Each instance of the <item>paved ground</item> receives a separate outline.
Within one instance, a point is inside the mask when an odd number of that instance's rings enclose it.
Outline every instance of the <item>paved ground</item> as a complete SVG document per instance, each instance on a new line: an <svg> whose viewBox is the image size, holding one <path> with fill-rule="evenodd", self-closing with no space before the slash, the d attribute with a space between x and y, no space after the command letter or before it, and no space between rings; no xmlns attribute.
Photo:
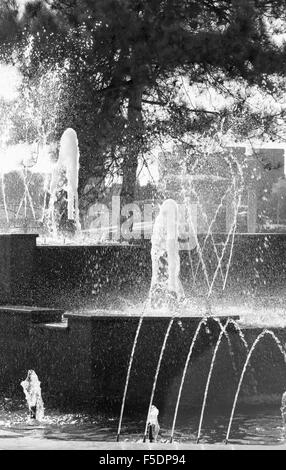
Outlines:
<svg viewBox="0 0 286 470"><path fill-rule="evenodd" d="M49 439L39 439L30 437L17 439L8 437L0 439L0 450L87 450L120 451L137 451L145 451L149 453L152 451L159 451L166 450L171 452L182 451L215 450L286 450L286 445L269 446L241 445L234 445L230 444L226 445L206 445L202 444L198 445L192 444L165 444L135 443L121 442L123 443L109 442L73 441L68 441Z"/></svg>

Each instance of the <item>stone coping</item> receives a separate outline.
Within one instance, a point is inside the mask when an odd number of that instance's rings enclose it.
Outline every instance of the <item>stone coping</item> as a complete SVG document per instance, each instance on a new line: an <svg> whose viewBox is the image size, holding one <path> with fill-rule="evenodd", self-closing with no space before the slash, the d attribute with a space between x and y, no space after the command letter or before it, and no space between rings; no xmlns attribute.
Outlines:
<svg viewBox="0 0 286 470"><path fill-rule="evenodd" d="M9 312L14 313L26 314L33 313L45 313L60 314L62 315L65 311L66 310L44 307L29 306L9 305L1 305L0 308L0 312L9 313Z"/></svg>
<svg viewBox="0 0 286 470"><path fill-rule="evenodd" d="M3 313L19 314L24 316L27 315L39 314L39 316L46 314L51 314L58 318L62 317L66 320L72 319L89 320L93 319L110 320L115 318L126 319L138 319L142 317L141 310L136 310L131 314L113 310L103 310L103 309L83 311L67 312L63 309L48 308L32 306L2 305L0 308L0 314ZM179 320L186 319L194 321L199 321L204 318L208 319L217 318L224 320L231 318L234 320L239 320L239 315L210 315L206 316L195 314L197 315L188 315L186 312L174 315L165 311L163 312L153 311L149 312L147 311L143 316L144 320L155 320L170 319ZM57 320L49 322L42 322L38 324L46 324L44 325L63 327L68 323Z"/></svg>
<svg viewBox="0 0 286 470"><path fill-rule="evenodd" d="M137 319L142 317L146 320L153 320L170 319L179 320L186 319L195 321L199 321L204 318L209 319L218 319L226 320L230 318L234 320L239 320L240 317L237 315L210 315L206 316L200 315L196 315L180 314L172 315L171 313L161 312L148 312L143 315L142 316L140 311L136 311L132 314L127 314L123 312L118 311L98 310L93 311L71 312L64 313L64 318L71 319L105 319L107 320L116 318L127 319Z"/></svg>
<svg viewBox="0 0 286 470"><path fill-rule="evenodd" d="M51 330L56 330L63 331L68 330L68 323L66 322L55 322L53 323L38 323L33 325L33 328L39 328Z"/></svg>
<svg viewBox="0 0 286 470"><path fill-rule="evenodd" d="M63 314L65 310L59 309L47 308L31 306L24 306L2 305L0 308L0 315L8 315L15 318L25 318L26 321L32 324L47 323L56 323L61 322Z"/></svg>
<svg viewBox="0 0 286 470"><path fill-rule="evenodd" d="M16 238L29 237L36 238L40 236L37 234L33 234L15 233L0 233L0 238L7 237Z"/></svg>

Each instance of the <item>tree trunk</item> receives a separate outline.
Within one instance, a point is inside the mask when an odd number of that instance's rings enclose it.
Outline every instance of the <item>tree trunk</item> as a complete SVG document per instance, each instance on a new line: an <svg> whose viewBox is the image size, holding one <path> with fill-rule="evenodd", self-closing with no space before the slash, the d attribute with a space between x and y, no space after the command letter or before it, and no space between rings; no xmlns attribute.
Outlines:
<svg viewBox="0 0 286 470"><path fill-rule="evenodd" d="M128 113L129 128L128 143L123 163L122 170L123 179L122 179L121 202L122 206L125 204L131 203L134 201L136 185L136 180L138 164L138 159L140 152L142 149L143 124L142 113L142 104L143 86L133 86L130 90L129 94Z"/></svg>
<svg viewBox="0 0 286 470"><path fill-rule="evenodd" d="M104 186L104 180L108 172L106 168L105 152L108 145L111 149L115 145L112 135L114 131L114 119L119 112L121 101L122 100L119 88L114 85L114 89L107 93L104 99L101 112L100 119L96 126L94 148L90 151L86 152L85 158L82 162L80 173L81 205L82 209L85 210L102 196L102 186ZM84 193L84 189L91 179L98 182L95 186L90 188L88 192Z"/></svg>
<svg viewBox="0 0 286 470"><path fill-rule="evenodd" d="M81 188L83 189L91 177L95 178L99 183L98 188L97 186L92 189L88 197L87 206L93 202L100 198L101 189L101 185L108 173L106 166L106 150L114 148L118 145L116 122L116 117L120 115L121 111L120 109L124 94L124 81L122 75L122 71L129 53L126 49L122 48L109 86L101 91L102 95L102 101L100 105L100 114L97 118L93 132L95 135L94 147L85 160L85 168L81 168ZM97 111L98 105L93 108Z"/></svg>

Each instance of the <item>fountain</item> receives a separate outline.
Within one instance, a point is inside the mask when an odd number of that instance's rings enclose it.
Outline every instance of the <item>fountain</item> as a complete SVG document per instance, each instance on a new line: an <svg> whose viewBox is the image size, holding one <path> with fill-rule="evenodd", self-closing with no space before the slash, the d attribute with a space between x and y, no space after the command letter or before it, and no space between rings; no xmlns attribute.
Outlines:
<svg viewBox="0 0 286 470"><path fill-rule="evenodd" d="M129 407L134 405L130 399L135 396L142 402L146 418L142 441L156 442L159 430L158 413L169 407L162 398L176 384L176 392L172 395L171 422L169 433L170 442L177 440L180 407L186 407L186 389L189 383L199 383L201 400L195 401L200 409L196 440L197 444L205 437L206 404L212 403L215 394L212 389L218 380L216 369L220 368L220 357L223 357L225 387L229 387L232 398L225 401L232 405L224 442L229 442L235 413L247 368L255 370L250 363L257 346L265 336L273 338L285 360L285 352L278 335L270 330L264 330L251 341L249 330L245 330L237 317L213 315L211 311L205 311L202 316L192 312L192 305L185 296L181 281L181 267L178 238L178 204L170 199L163 202L154 225L151 254L153 271L149 296L137 314L95 311L91 314L76 312L67 313L64 323L58 314L51 320L52 309L30 311L29 341L30 359L44 377L46 373L45 368L51 359L50 355L56 355L54 370L61 380L58 384L49 377L48 384L52 381L54 386L62 388L61 397L72 391L93 401L95 396L111 397L114 390L118 390L121 401L117 433L117 442L121 438L124 413L128 414ZM34 371L30 370L27 378L22 384L32 419L42 421L44 414L40 383ZM103 370L112 370L115 388L110 390L110 377ZM22 318L20 325L23 320L23 312L19 312L16 307L11 307L12 314ZM55 335L62 335L55 351ZM73 212L71 216L76 220L75 208L77 208L73 197ZM285 397L280 410L284 418ZM146 362L146 367L142 367L142 353ZM7 319L8 309L1 308ZM210 276L208 288L214 284ZM220 263L221 256L218 252L216 260ZM214 275L221 270L215 266ZM226 361L227 351L229 356L229 367ZM204 258L199 258L200 264L205 263ZM226 274L221 277L224 285ZM202 244L201 256L205 249ZM239 347L234 344L239 340ZM120 371L117 377L116 368ZM28 316L25 310L26 322ZM21 364L18 357L17 364ZM148 354L152 357L150 362ZM122 368L121 361L125 364Z"/></svg>
<svg viewBox="0 0 286 470"><path fill-rule="evenodd" d="M198 424L193 441L200 442L205 438L205 424L208 417L207 407L219 399L231 408L224 440L230 442L236 408L240 397L244 398L249 396L242 386L248 369L255 376L256 370L252 363L253 354L263 337L272 337L284 357L285 353L278 334L266 329L252 340L252 330L244 329L238 314L217 314L212 297L220 282L221 292L225 292L235 249L234 239L241 200L241 177L234 174L210 222L200 200L196 179L192 178L192 195L196 197L203 219L208 221L208 228L204 236L198 234L191 216L189 220L194 241L189 249L181 249L180 240L179 204L173 199L167 199L161 205L153 227L151 242L151 262L152 274L149 292L143 304L120 311L93 308L82 312L77 308L61 317L65 310L53 311L50 306L45 309L32 308L20 311L19 307L0 308L0 323L4 325L11 311L17 319L16 337L22 334L23 317L29 326L27 344L23 357L17 359L17 368L27 368L29 361L45 380L48 397L51 392L56 394L56 401L63 397L69 402L94 402L95 398L101 403L102 397L118 411L117 442L127 433L122 425L131 408L140 404L145 424L141 430L143 441L157 442L159 432L158 415L160 408L160 425L167 411L170 421L168 439L171 443L176 441L181 418L180 412L190 405L199 409ZM77 136L73 129L67 129L62 135L58 160L52 171L50 188L45 186L50 195L48 210L44 202L45 217L50 217L53 235L57 237L61 233L60 210L63 192L68 194L64 204L65 216L74 231L80 231L77 188L78 183L79 155ZM44 413L40 383L34 371L30 369L27 378L22 384L32 420L43 421ZM52 260L51 271L54 276L53 262L64 248L34 247L39 255L37 280L48 294L56 292L56 281L51 291L47 280L49 268L45 273L45 283L39 274L45 254ZM230 193L234 194L232 212L228 217L228 231L223 239L218 242L213 230L217 217ZM76 266L75 255L77 248L82 259L88 257L91 268L100 263L97 250L94 258L90 257L92 246L83 254L82 247L73 247L72 253L67 246L63 257L58 259L69 277L71 270L64 267L70 252L72 267ZM24 192L18 211L33 209L29 184L29 161L26 161L22 173ZM206 290L201 298L202 309L193 302L199 277L204 279ZM185 289L186 259L191 270L191 293ZM248 379L252 394L260 394L255 384ZM139 263L139 252L135 246L134 263ZM223 379L227 390L220 390L217 384ZM51 376L47 377L46 367L52 360L54 365L47 368ZM285 404L282 400L281 412L284 420ZM222 356L225 373L219 369ZM186 191L182 197L189 208ZM209 298L208 310L202 305ZM117 260L123 254L119 246ZM107 370L112 372L112 385ZM53 376L61 377L61 381L53 380ZM81 277L85 290L87 281ZM52 382L54 390L48 390ZM53 296L47 295L50 303ZM65 279L61 271L61 280ZM142 365L142 356L146 364Z"/></svg>
<svg viewBox="0 0 286 470"><path fill-rule="evenodd" d="M83 243L78 204L79 142L75 130L67 128L61 138L57 163L55 149L47 144L47 131L40 135L39 128L33 151L24 143L14 150L18 160L12 168L6 168L8 140L3 134L1 138L0 194L4 205L5 230L11 229L11 207L8 200L10 173L16 170L22 191L17 203L14 218L17 221L24 215L22 232L29 232L28 218L48 228L47 239L51 242L45 245L36 244L36 235L29 235L29 244L23 234L3 234L0 242L2 292L5 290L0 307L0 340L3 345L5 384L8 392L24 372L31 367L26 380L21 383L27 400L31 420L44 421L44 407L36 369L44 384L50 406L97 406L115 414L112 439L121 440L128 433L128 424L122 428L134 408L144 420L139 430L143 442L156 442L160 428L158 421L159 408L161 428L170 443L178 440L183 415L188 416L188 440L199 443L207 436L208 407L223 405L226 414L223 438L227 444L235 434L236 410L244 400L249 404L253 398L268 399L275 387L276 400L285 389L284 375L273 381L280 370L280 356L285 360L285 324L274 330L245 322L247 306L244 305L239 310L232 289L241 287L241 299L250 282L258 282L271 240L268 236L254 235L260 239L258 255L253 247L253 234L246 239L237 233L241 221L245 171L232 153L221 159L229 171L226 178L208 168L211 150L209 148L205 158L197 158L188 175L180 174L181 192L177 200L169 198L163 201L153 225L151 243L130 245ZM283 243L279 253L267 259L273 275L286 272L284 258L278 255L285 252ZM182 249L180 211L183 204L190 236ZM211 185L215 208L209 209L203 198L202 185ZM31 181L35 174L41 174L41 196L37 199ZM216 230L219 219L225 219L226 228L222 234ZM278 346L276 353L261 340L268 338ZM242 263L250 258L249 264L256 265L251 275ZM254 212L248 213L248 225L255 227ZM285 394L282 399L281 414L285 425ZM20 290L30 295L28 308L25 295L18 297ZM191 214L192 205L196 205L197 219ZM223 188L218 198L215 184ZM279 362L279 371L268 367ZM123 308L118 299L123 296L125 303ZM260 353L261 342L267 357ZM131 300L124 290L127 284ZM261 284L264 289L267 271ZM267 375L269 384L265 384L264 375ZM65 242L73 238L72 246ZM275 260L282 260L277 268ZM193 418L197 409L197 423Z"/></svg>
<svg viewBox="0 0 286 470"><path fill-rule="evenodd" d="M30 414L30 418L39 422L43 420L44 416L44 404L42 399L41 390L41 384L35 371L29 369L27 377L24 382L23 380L21 383L26 399L28 406Z"/></svg>
<svg viewBox="0 0 286 470"><path fill-rule="evenodd" d="M152 442L156 442L159 434L160 428L158 421L159 410L153 405L152 405L150 410L149 413L147 421L148 423L148 433L149 441Z"/></svg>
<svg viewBox="0 0 286 470"><path fill-rule="evenodd" d="M73 129L70 128L66 129L61 138L59 156L58 160L53 172L50 191L51 195L49 209L51 213L52 221L52 230L55 235L64 230L60 228L64 223L60 220L64 217L61 213L61 199L63 190L67 192L67 214L65 215L66 223L70 223L74 224L74 230L80 230L78 199L78 183L79 161L79 153L77 135Z"/></svg>
<svg viewBox="0 0 286 470"><path fill-rule="evenodd" d="M151 251L152 267L152 274L151 285L149 294L150 302L145 302L136 332L130 357L124 390L117 434L117 441L119 441L121 431L123 415L126 402L127 390L129 385L131 370L133 364L135 352L143 322L144 316L148 315L148 310L146 313L146 305L150 304L151 308L156 311L161 308L165 313L167 307L167 315L171 317L168 323L161 347L151 391L144 433L143 442L145 442L150 428L150 415L154 407L153 402L156 390L157 383L170 333L175 319L179 317L182 313L182 301L184 298L184 293L180 278L180 268L178 220L178 206L174 200L170 199L163 202L154 224L153 233L151 241L152 245ZM220 328L220 333L218 338L213 356L206 387L204 401L200 421L198 439L199 440L205 405L210 381L218 349L223 335L227 336L230 352L231 348L230 340L226 331L229 323L234 324L240 333L240 337L243 338L245 344L244 336L236 322L232 318L222 320L226 322L224 327L219 318L214 318ZM178 411L180 401L186 373L192 353L200 332L202 325L207 325L207 315L199 323L194 335L186 361L179 392L174 416L171 437L172 443Z"/></svg>
<svg viewBox="0 0 286 470"><path fill-rule="evenodd" d="M154 309L162 306L164 302L168 304L171 300L180 302L184 297L184 291L179 277L180 271L179 245L178 238L178 206L174 200L168 199L161 205L159 213L155 221L153 229L153 233L151 241L152 247L151 251L152 267L151 292L150 291L151 304Z"/></svg>
<svg viewBox="0 0 286 470"><path fill-rule="evenodd" d="M242 382L244 378L247 367L249 364L252 355L258 343L267 335L268 335L272 338L283 358L286 366L286 352L279 339L272 331L265 329L259 334L253 343L249 351L242 370L238 384L232 407L230 419L228 425L225 441L225 443L228 443L232 425L233 420L238 398L241 388Z"/></svg>
<svg viewBox="0 0 286 470"><path fill-rule="evenodd" d="M281 405L281 409L280 407L283 422L284 430L286 426L286 392L284 392L282 396Z"/></svg>

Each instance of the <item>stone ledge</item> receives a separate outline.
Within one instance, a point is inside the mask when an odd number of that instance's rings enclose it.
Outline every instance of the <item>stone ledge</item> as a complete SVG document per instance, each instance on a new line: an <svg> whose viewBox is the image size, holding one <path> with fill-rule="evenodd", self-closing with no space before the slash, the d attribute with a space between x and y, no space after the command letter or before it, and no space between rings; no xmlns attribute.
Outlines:
<svg viewBox="0 0 286 470"><path fill-rule="evenodd" d="M107 321L117 319L126 320L139 319L143 316L144 321L166 320L170 320L172 319L176 320L199 321L204 318L202 315L188 315L187 313L181 314L172 315L171 313L161 312L152 311L151 313L147 311L144 315L141 315L141 311L135 311L131 314L127 314L120 311L104 310L99 309L92 312L88 311L78 312L74 313L70 312L64 313L64 318L68 320L87 320L85 321L93 320L105 320ZM237 320L241 319L239 315L227 315L219 314L217 315L209 315L204 317L209 320L216 319L220 319L221 321L225 321L228 319Z"/></svg>
<svg viewBox="0 0 286 470"><path fill-rule="evenodd" d="M68 331L68 323L66 322L60 322L58 323L39 323L32 325L33 328L50 330L57 331Z"/></svg>
<svg viewBox="0 0 286 470"><path fill-rule="evenodd" d="M64 310L58 309L37 307L19 306L7 305L3 306L3 304L0 308L0 317L1 314L21 317L31 321L33 323L41 323L56 322L60 322L64 313Z"/></svg>
<svg viewBox="0 0 286 470"><path fill-rule="evenodd" d="M36 238L40 235L36 234L32 234L16 233L1 233L0 236L2 238Z"/></svg>

